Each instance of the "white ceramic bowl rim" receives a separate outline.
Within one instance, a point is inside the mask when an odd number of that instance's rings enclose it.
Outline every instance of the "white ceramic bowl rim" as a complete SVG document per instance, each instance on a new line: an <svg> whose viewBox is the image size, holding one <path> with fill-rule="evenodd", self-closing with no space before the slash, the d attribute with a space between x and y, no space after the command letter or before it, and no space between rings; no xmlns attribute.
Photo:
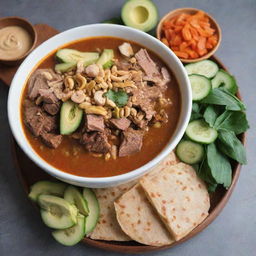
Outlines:
<svg viewBox="0 0 256 256"><path fill-rule="evenodd" d="M136 178L144 174L169 154L175 147L181 139L184 133L189 120L192 106L192 94L187 74L181 62L171 50L157 39L141 31L128 27L110 24L93 24L91 25L86 25L70 29L55 36L46 41L34 50L24 61L19 68L12 81L8 97L8 118L12 132L17 142L29 158L33 161L40 167L53 176L57 178L73 184L82 185L92 187L105 187L123 183ZM66 44L84 38L97 36L110 36L122 38L136 42L147 47L158 54L161 59L168 65L164 59L166 58L173 61L174 66L169 67L175 74L174 67L179 74L179 79L176 75L177 80L182 80L183 92L181 96L182 100L181 113L175 132L165 148L153 159L146 164L137 169L121 175L106 177L95 178L76 176L57 169L48 163L35 152L26 138L21 124L20 115L21 95L27 78L31 72L41 59L54 50ZM146 45L139 42L140 41L147 41ZM90 36L86 35L87 31L91 31ZM160 49L163 54L159 54ZM151 48L157 48L157 51ZM154 47L147 46L148 44Z"/></svg>

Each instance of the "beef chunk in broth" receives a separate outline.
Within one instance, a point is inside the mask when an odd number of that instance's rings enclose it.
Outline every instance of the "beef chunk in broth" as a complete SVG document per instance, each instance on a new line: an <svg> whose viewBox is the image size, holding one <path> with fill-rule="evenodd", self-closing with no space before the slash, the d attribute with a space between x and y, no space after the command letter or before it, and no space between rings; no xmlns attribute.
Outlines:
<svg viewBox="0 0 256 256"><path fill-rule="evenodd" d="M104 118L101 116L91 114L87 114L85 118L85 126L87 131L95 131L104 132L105 126L104 122Z"/></svg>
<svg viewBox="0 0 256 256"><path fill-rule="evenodd" d="M114 118L110 119L110 123L116 128L121 130L125 130L128 129L129 125L130 127L131 122L128 118L122 117L124 118L118 118L120 119Z"/></svg>
<svg viewBox="0 0 256 256"><path fill-rule="evenodd" d="M26 101L24 108L24 122L34 136L39 136L44 130L45 121L45 117L41 108L35 105L31 102Z"/></svg>
<svg viewBox="0 0 256 256"><path fill-rule="evenodd" d="M49 147L52 148L57 148L60 144L62 141L62 135L58 135L50 133L43 133L41 136L42 141Z"/></svg>
<svg viewBox="0 0 256 256"><path fill-rule="evenodd" d="M57 103L58 101L58 99L50 88L46 88L48 89L39 89L38 94L39 92L39 97L40 95L41 99L43 102L52 104L53 103Z"/></svg>
<svg viewBox="0 0 256 256"><path fill-rule="evenodd" d="M32 100L35 100L39 95L39 90L42 89L48 89L49 87L48 83L50 82L57 81L61 81L62 79L60 75L56 74L53 70L49 69L37 69L32 75L29 80L28 87L28 98Z"/></svg>
<svg viewBox="0 0 256 256"><path fill-rule="evenodd" d="M55 115L59 113L61 105L60 101L56 102L58 103L44 103L43 105L43 109L49 114L54 116Z"/></svg>
<svg viewBox="0 0 256 256"><path fill-rule="evenodd" d="M138 152L141 150L143 139L143 131L137 130L135 130L131 128L127 129L129 130L123 132L122 137L122 141L119 150L119 157L122 157L130 155Z"/></svg>
<svg viewBox="0 0 256 256"><path fill-rule="evenodd" d="M152 78L161 76L160 75L160 73L156 64L150 57L146 49L141 49L135 54L136 60L137 58L138 63L142 68L145 72L147 76Z"/></svg>
<svg viewBox="0 0 256 256"><path fill-rule="evenodd" d="M80 141L81 143L85 145L86 150L90 152L106 154L110 150L111 146L108 141L107 136L105 133L97 132L93 132L87 133L88 132L84 133Z"/></svg>

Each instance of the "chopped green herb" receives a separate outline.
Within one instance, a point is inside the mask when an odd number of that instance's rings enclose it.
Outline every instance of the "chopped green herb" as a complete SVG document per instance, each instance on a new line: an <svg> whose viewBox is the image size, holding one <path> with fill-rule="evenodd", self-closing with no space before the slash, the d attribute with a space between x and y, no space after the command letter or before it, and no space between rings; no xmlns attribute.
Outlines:
<svg viewBox="0 0 256 256"><path fill-rule="evenodd" d="M128 101L129 97L127 93L125 91L121 90L120 90L116 92L110 89L105 95L106 95L106 97L114 102L115 102L118 107L122 107L126 105Z"/></svg>

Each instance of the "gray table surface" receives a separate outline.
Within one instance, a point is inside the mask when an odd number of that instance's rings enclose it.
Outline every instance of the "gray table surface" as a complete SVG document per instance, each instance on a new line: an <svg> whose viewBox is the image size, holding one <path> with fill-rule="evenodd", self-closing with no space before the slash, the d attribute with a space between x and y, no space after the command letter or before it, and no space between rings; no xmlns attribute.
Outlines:
<svg viewBox="0 0 256 256"><path fill-rule="evenodd" d="M230 200L220 215L208 228L191 240L170 250L148 254L152 255L185 255L247 256L256 255L256 167L255 160L256 148L255 137L256 119L255 113L256 89L255 78L256 66L255 62L256 56L256 0L171 0L157 0L156 2L161 16L171 9L182 7L191 7L200 8L210 13L218 20L223 32L223 40L216 55L226 64L228 68L237 78L243 98L249 108L247 112L251 127L247 135L247 143L248 165L243 167L238 183ZM4 84L0 84L0 201L0 255L18 255L22 256L33 255L91 255L95 256L102 255L119 255L116 253L106 252L80 244L74 247L68 248L60 245L53 240L50 234L50 230L43 225L38 215L34 210L23 192L21 185L17 179L11 152L10 131L8 124L6 106L8 93L8 89ZM124 1L120 0L72 0L45 0L41 1L31 0L0 0L0 16L21 16L27 18L33 23L47 23L61 31L77 26L101 21L119 15L121 7Z"/></svg>

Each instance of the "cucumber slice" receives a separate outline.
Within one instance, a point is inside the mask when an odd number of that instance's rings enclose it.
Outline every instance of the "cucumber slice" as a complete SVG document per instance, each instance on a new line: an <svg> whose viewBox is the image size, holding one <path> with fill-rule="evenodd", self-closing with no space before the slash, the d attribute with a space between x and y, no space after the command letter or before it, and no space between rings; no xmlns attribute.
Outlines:
<svg viewBox="0 0 256 256"><path fill-rule="evenodd" d="M79 126L82 120L83 114L83 110L79 108L77 104L71 101L67 101L62 104L62 105L60 113L60 134L65 135L67 135L73 133Z"/></svg>
<svg viewBox="0 0 256 256"><path fill-rule="evenodd" d="M103 66L104 68L105 64L107 66L109 66L109 63L112 63L113 65L112 60L114 57L114 51L111 49L104 49L101 55L100 56L100 57L96 63Z"/></svg>
<svg viewBox="0 0 256 256"><path fill-rule="evenodd" d="M87 216L89 213L89 211L86 200L83 197L79 190L75 187L71 185L67 187L64 193L64 199L70 203L76 205L76 206L80 213Z"/></svg>
<svg viewBox="0 0 256 256"><path fill-rule="evenodd" d="M56 230L52 232L52 235L56 241L63 245L68 246L72 246L76 244L83 239L83 238L85 234L85 223L86 221L84 216L80 214L77 217L77 224L72 227L62 230Z"/></svg>
<svg viewBox="0 0 256 256"><path fill-rule="evenodd" d="M38 197L38 201L40 208L41 206L41 216L43 221L48 227L58 229L63 229L71 227L76 224L77 220L77 215L78 211L76 207L72 205L62 198L54 196L48 195L41 195Z"/></svg>
<svg viewBox="0 0 256 256"><path fill-rule="evenodd" d="M203 158L204 154L204 149L202 145L191 141L185 140L187 141L181 141L178 145L176 149L176 152L179 159L183 162L189 164L195 164L201 162Z"/></svg>
<svg viewBox="0 0 256 256"><path fill-rule="evenodd" d="M204 98L210 93L212 86L211 87L211 82L208 78L201 75L191 74L193 75L189 75L190 82L192 90L192 97L193 101L198 101Z"/></svg>
<svg viewBox="0 0 256 256"><path fill-rule="evenodd" d="M214 77L217 73L219 69L217 64L214 62L210 60L205 60L189 64L185 66L185 68L187 71L188 75L195 74L202 75L208 78L210 78Z"/></svg>
<svg viewBox="0 0 256 256"><path fill-rule="evenodd" d="M96 62L99 57L99 53L97 52L82 52L77 50L71 49L67 49L61 49L56 52L56 58L60 61L66 63L77 63L78 61L82 61L86 62L90 61L91 62Z"/></svg>
<svg viewBox="0 0 256 256"><path fill-rule="evenodd" d="M229 74L225 71L221 69L221 70L218 71L216 75L212 80L212 87L214 88L223 87L233 94L234 94L237 92L238 86L237 86L235 78Z"/></svg>
<svg viewBox="0 0 256 256"><path fill-rule="evenodd" d="M209 144L215 141L218 135L217 131L213 128L212 128L203 120L197 120L190 122L187 128L186 129L186 135L193 141L205 144Z"/></svg>
<svg viewBox="0 0 256 256"><path fill-rule="evenodd" d="M58 63L60 64L56 64L55 67L55 71L58 72L64 73L72 70L76 68L76 63Z"/></svg>
<svg viewBox="0 0 256 256"><path fill-rule="evenodd" d="M34 201L37 201L39 195L42 194L48 194L62 197L67 186L66 184L60 182L48 181L40 181L38 182L37 182L31 186L31 190L28 196L29 196L30 199Z"/></svg>
<svg viewBox="0 0 256 256"><path fill-rule="evenodd" d="M98 221L99 217L100 210L98 201L96 197L96 196L92 190L88 188L84 188L83 191L83 196L85 199L87 201L89 210L89 214L86 219L85 232L85 234L88 234L93 231Z"/></svg>

